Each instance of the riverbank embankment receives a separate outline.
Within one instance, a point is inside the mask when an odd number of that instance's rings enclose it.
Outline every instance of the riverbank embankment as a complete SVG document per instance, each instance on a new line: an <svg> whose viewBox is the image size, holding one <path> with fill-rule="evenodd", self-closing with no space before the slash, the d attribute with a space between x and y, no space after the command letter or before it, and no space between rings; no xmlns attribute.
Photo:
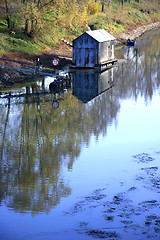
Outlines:
<svg viewBox="0 0 160 240"><path fill-rule="evenodd" d="M160 28L160 22L153 22L155 23L151 23L147 25L143 25L138 27L138 28L131 30L133 31L124 32L120 34L115 36L116 37L118 42L122 42L120 43L126 42L127 39L131 39L134 40L139 37L144 33L147 31L154 30L152 29Z"/></svg>
<svg viewBox="0 0 160 240"><path fill-rule="evenodd" d="M144 33L151 30L155 29L160 28L160 22L154 22L147 25L143 25L131 31L124 32L120 34L116 35L117 34L113 35L116 37L117 41L117 45L125 43L127 39L135 39L139 37ZM40 59L41 63L43 66L52 68L52 64L51 64L53 57L62 55L63 52L63 55L71 57L72 55L72 48L71 46L67 46L63 43L56 48L50 49L49 51L45 52L40 55ZM33 78L26 76L22 75L18 73L13 73L13 72L0 69L0 87L3 87L12 85L17 82L24 82L29 81ZM28 61L34 65L35 65L36 60L37 56L35 55L30 55L25 56L24 54L7 54L6 57L17 60L26 61ZM60 64L59 68L62 68L71 63L71 59L63 58L60 57Z"/></svg>

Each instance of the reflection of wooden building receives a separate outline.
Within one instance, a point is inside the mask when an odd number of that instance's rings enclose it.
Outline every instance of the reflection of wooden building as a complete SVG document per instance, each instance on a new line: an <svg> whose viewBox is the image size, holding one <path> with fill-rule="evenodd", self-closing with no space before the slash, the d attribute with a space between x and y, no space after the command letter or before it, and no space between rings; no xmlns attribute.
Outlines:
<svg viewBox="0 0 160 240"><path fill-rule="evenodd" d="M88 31L87 31L73 41L73 56L72 61L74 66L77 67L92 67L90 68L98 67L102 65L107 65L108 63L112 63L116 62L114 55L114 50L115 38L103 29L100 30Z"/></svg>
<svg viewBox="0 0 160 240"><path fill-rule="evenodd" d="M73 79L73 83L72 81L73 87L73 95L74 95L83 102L86 103L91 100L93 99L105 91L113 87L113 68L110 69L102 72L97 72L93 70L83 71L76 71L72 73Z"/></svg>

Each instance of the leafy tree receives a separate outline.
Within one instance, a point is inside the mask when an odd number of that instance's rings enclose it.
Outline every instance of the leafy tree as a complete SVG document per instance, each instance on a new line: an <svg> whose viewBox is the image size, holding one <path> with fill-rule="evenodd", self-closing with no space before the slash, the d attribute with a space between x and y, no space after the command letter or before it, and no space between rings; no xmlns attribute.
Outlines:
<svg viewBox="0 0 160 240"><path fill-rule="evenodd" d="M44 19L45 15L45 11L42 10L44 10L42 6L41 8L39 3L38 1L36 5L34 2L30 2L28 1L24 3L22 7L23 16L25 24L25 26L24 33L32 37L36 36L40 30L44 27L45 22Z"/></svg>

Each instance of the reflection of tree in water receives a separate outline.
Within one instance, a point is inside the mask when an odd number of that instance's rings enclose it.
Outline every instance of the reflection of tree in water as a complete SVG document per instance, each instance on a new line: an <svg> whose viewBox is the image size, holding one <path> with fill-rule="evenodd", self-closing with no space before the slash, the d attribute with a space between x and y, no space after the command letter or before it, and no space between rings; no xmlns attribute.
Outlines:
<svg viewBox="0 0 160 240"><path fill-rule="evenodd" d="M116 117L117 113L119 109L119 100L116 95L114 95L112 88L114 85L114 70L112 67L111 69L100 72L96 70L83 70L77 71L72 73L73 81L73 94L84 103L88 103L85 106L85 110L90 119L90 123L85 130L88 134L88 141L92 133L98 139L100 134L106 135L107 131L107 126L111 124Z"/></svg>
<svg viewBox="0 0 160 240"><path fill-rule="evenodd" d="M113 90L111 88L109 91L103 94L96 98L92 101L90 106L88 109L88 115L89 115L91 119L90 128L90 133L93 133L96 137L98 140L99 135L102 134L105 136L107 133L107 128L113 121L114 119L116 122L116 117L120 107L119 103L119 99L113 94Z"/></svg>
<svg viewBox="0 0 160 240"><path fill-rule="evenodd" d="M122 52L116 52L117 58L123 58L127 59L127 64L119 66L118 72L116 70L114 76L116 84L117 88L115 90L120 98L134 97L136 100L139 95L144 96L146 103L150 99L152 99L152 96L155 89L160 86L159 78L160 68L159 53L160 55L160 32L155 32L155 34L149 38L149 32L148 37L145 35L137 41L138 48L128 48L125 52L121 51ZM145 45L142 41L146 41Z"/></svg>
<svg viewBox="0 0 160 240"><path fill-rule="evenodd" d="M125 56L128 60L126 64L114 68L114 80L115 86L108 91L91 100L88 104L84 104L72 95L70 91L61 97L59 108L55 110L52 106L53 95L40 95L33 97L23 98L23 104L16 104L16 101L9 101L5 105L0 105L1 116L0 117L0 173L0 201L5 200L6 204L17 211L30 211L34 214L43 211L47 212L60 201L61 197L67 196L72 192L70 188L63 178L63 169L64 165L71 169L74 161L79 155L83 144L89 145L90 138L93 134L98 138L100 134L106 135L108 126L115 120L120 107L119 99L125 98L133 96L136 100L139 94L145 97L146 101L151 98L154 91L160 83L158 81L160 68L159 57L160 42L155 37L147 42L149 43L137 49L131 49L127 52L125 52ZM123 58L122 54L119 58Z"/></svg>
<svg viewBox="0 0 160 240"><path fill-rule="evenodd" d="M67 196L71 190L63 179L62 165L67 164L68 168L72 168L74 160L79 156L81 149L83 143L88 144L91 136L93 133L98 137L99 133L106 132L108 122L111 122L116 115L115 110L111 107L115 105L112 101L112 97L104 94L100 97L92 101L90 106L83 104L71 95L71 91L65 94L60 102L60 107L55 110L52 106L51 95L45 96L41 96L37 104L32 104L29 97L23 105L10 104L6 105L10 110L6 116L7 111L1 105L1 110L4 114L1 115L1 132L5 132L5 141L1 149L1 177L1 181L6 187L2 189L3 194L1 198L5 198L8 206L20 211L31 211L34 213L41 211L48 212L51 207L57 204L62 196Z"/></svg>

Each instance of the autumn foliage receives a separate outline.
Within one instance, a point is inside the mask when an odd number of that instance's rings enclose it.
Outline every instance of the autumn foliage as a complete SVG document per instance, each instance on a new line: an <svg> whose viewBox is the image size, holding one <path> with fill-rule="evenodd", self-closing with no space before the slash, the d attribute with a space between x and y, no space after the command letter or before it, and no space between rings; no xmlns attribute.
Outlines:
<svg viewBox="0 0 160 240"><path fill-rule="evenodd" d="M86 31L91 26L95 29L103 28L111 33L118 33L142 23L148 23L152 21L158 21L160 18L160 0L0 0L0 19L1 23L0 27L3 32L3 26L8 33L13 31L16 33L14 38L17 38L17 34L22 34L34 40L38 39L42 42L47 44L50 42L51 44L59 42L59 40L64 38L71 41L76 37Z"/></svg>

